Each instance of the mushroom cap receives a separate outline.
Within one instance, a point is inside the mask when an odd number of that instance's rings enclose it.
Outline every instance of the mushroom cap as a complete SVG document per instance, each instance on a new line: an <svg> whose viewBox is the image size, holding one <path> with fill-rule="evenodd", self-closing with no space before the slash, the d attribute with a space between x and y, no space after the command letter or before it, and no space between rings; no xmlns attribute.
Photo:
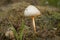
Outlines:
<svg viewBox="0 0 60 40"><path fill-rule="evenodd" d="M26 16L37 16L41 14L39 10L34 6L32 5L30 5L25 9L24 14Z"/></svg>

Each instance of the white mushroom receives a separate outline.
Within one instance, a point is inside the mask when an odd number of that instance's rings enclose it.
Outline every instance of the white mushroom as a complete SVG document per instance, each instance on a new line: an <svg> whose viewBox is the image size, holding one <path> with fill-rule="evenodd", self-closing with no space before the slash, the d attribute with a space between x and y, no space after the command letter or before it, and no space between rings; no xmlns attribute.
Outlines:
<svg viewBox="0 0 60 40"><path fill-rule="evenodd" d="M36 33L36 28L34 18L36 16L41 15L40 11L34 6L32 5L30 5L25 9L24 14L26 16L28 16L32 18L34 30Z"/></svg>

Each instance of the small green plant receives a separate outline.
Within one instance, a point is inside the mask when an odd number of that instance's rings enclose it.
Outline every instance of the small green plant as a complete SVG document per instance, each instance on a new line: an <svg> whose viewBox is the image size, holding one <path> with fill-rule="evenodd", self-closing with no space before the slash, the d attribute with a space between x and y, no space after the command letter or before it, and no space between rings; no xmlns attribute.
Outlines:
<svg viewBox="0 0 60 40"><path fill-rule="evenodd" d="M23 19L22 22L21 30L19 30L19 34L20 32L19 36L19 40L22 40L23 32L25 28L24 21Z"/></svg>
<svg viewBox="0 0 60 40"><path fill-rule="evenodd" d="M17 40L22 40L23 34L24 28L25 30L24 20L22 20L22 23L19 31L18 34L16 30L13 26L12 24L11 27L13 28L13 32L16 39Z"/></svg>

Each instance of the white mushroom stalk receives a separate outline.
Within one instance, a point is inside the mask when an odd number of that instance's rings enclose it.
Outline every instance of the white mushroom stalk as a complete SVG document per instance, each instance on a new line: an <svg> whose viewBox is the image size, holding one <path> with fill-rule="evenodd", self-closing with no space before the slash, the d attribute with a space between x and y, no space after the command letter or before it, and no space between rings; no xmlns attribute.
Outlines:
<svg viewBox="0 0 60 40"><path fill-rule="evenodd" d="M40 15L41 14L39 10L34 6L32 5L30 5L25 9L24 14L26 16L27 16L31 17L33 24L34 30L36 33L36 29L34 17Z"/></svg>
<svg viewBox="0 0 60 40"><path fill-rule="evenodd" d="M32 17L32 19L34 30L36 33L36 29L34 17Z"/></svg>

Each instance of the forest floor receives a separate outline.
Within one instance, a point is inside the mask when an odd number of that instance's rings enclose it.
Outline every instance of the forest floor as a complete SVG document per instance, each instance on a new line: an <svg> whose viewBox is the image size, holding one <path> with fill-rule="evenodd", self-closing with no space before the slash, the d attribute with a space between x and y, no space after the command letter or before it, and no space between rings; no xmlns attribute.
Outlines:
<svg viewBox="0 0 60 40"><path fill-rule="evenodd" d="M34 32L32 22L32 21L29 17L25 17L24 15L24 11L27 6L31 4L23 2L22 3L18 3L10 4L7 6L0 7L0 40L13 40L11 39L6 38L5 34L7 31L11 26L12 23L12 25L15 29L17 32L18 34L19 32L19 28L21 28L22 24L21 25L23 19L25 23L24 26L25 24L25 28L23 32L23 40L60 40L60 35L59 37L60 34L57 32L60 32L59 29L58 31L56 27L56 30L54 29L55 28L49 25L47 25L51 27L47 28L46 29L47 24L46 26L45 23L49 24L49 20L51 19L47 18L46 19L47 13L44 11L52 12L52 11L57 12L55 11L60 12L60 10L58 8L57 11L55 7L54 11L51 7L52 10L49 9L45 10L44 10L45 8L44 7L41 9L40 6L35 6L40 10L41 10L42 16L39 16L35 18L36 24L36 29L37 29L35 34ZM48 29L51 28L53 29ZM45 13L46 13L46 14L45 15ZM48 14L48 16L49 16L49 15ZM51 24L52 24L52 23L51 22ZM16 39L15 38L15 40L16 40Z"/></svg>

